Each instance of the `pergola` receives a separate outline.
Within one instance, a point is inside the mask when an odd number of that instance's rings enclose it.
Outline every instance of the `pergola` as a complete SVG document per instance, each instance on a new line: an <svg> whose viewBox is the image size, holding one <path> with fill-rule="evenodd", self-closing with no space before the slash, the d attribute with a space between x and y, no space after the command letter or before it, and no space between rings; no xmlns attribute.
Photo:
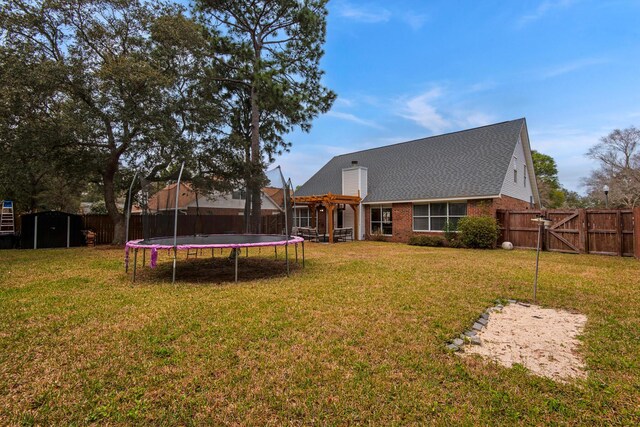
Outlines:
<svg viewBox="0 0 640 427"><path fill-rule="evenodd" d="M362 200L360 196L351 196L328 193L323 195L303 196L294 196L292 200L296 203L303 203L308 205L311 213L312 223L315 223L316 217L315 209L317 205L322 205L326 207L328 212L328 223L327 227L329 231L329 243L333 243L334 232L333 221L333 212L336 207L341 204L348 205L354 210L354 236L358 236L359 226L359 217L357 208Z"/></svg>

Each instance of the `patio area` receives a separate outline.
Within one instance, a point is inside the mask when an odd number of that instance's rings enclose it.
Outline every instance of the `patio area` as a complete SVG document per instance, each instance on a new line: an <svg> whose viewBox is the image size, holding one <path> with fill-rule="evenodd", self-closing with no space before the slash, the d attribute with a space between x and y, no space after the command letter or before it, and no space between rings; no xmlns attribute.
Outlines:
<svg viewBox="0 0 640 427"><path fill-rule="evenodd" d="M362 199L358 196L327 193L322 195L306 196L296 196L292 197L294 205L305 205L309 211L308 227L295 227L298 234L308 240L331 243L353 240L359 240L360 226L362 213L360 203ZM349 214L344 213L347 205L351 208Z"/></svg>

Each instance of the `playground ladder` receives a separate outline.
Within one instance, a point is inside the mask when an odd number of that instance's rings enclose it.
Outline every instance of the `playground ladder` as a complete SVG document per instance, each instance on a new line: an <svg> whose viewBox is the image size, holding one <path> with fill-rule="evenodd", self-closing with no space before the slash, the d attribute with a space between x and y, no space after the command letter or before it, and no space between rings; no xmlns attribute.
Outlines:
<svg viewBox="0 0 640 427"><path fill-rule="evenodd" d="M2 201L2 208L0 212L0 235L7 234L15 234L14 213L13 206L13 202L5 200L6 201Z"/></svg>

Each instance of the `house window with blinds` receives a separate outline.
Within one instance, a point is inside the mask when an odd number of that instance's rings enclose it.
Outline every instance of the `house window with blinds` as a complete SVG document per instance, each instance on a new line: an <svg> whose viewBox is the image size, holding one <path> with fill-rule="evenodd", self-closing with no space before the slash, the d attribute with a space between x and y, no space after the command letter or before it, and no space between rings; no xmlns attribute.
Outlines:
<svg viewBox="0 0 640 427"><path fill-rule="evenodd" d="M446 202L444 203L413 204L413 231L443 231L449 222L451 230L456 230L459 219L467 215L467 202Z"/></svg>

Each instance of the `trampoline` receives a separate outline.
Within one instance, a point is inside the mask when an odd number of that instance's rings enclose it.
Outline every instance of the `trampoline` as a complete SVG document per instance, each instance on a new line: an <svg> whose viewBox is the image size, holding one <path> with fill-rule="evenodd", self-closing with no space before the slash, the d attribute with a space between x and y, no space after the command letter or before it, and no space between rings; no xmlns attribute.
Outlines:
<svg viewBox="0 0 640 427"><path fill-rule="evenodd" d="M212 249L212 256L214 249L230 249L234 250L233 256L235 264L235 281L238 282L238 260L240 249L245 248L255 248L285 246L285 256L288 270L289 265L288 246L293 245L295 249L295 259L298 263L298 244L301 244L302 252L302 264L304 268L304 239L297 236L273 235L255 234L241 234L237 235L223 234L215 234L211 235L179 236L175 237L164 237L134 240L127 242L126 246L125 261L128 267L130 250L133 250L133 280L135 281L137 265L137 255L139 250L143 249L143 266L147 248L150 252L150 267L155 269L157 262L158 250L174 250L174 260L178 250L197 250Z"/></svg>
<svg viewBox="0 0 640 427"><path fill-rule="evenodd" d="M168 236L166 228L163 234L153 236L148 223L149 215L149 199L148 192L149 184L140 179L140 187L141 195L138 199L143 211L143 239L129 240L129 222L131 218L132 191L139 173L135 174L130 186L127 202L126 222L125 234L127 242L125 246L125 272L129 270L130 253L133 249L133 281L135 281L138 261L138 252L142 249L142 267L146 262L146 251L150 251L150 268L156 268L159 250L167 250L173 259L172 283L176 278L176 264L178 257L178 251L187 251L187 259L193 250L196 257L206 249L211 249L211 256L214 257L214 249L231 249L229 260L235 263L234 271L235 281L238 282L238 260L241 249L245 248L247 256L250 248L274 247L275 257L278 257L277 246L284 246L285 250L286 270L288 276L290 271L289 252L289 246L293 244L295 251L295 262L298 263L298 244L302 245L302 264L304 268L304 239L300 237L291 235L291 217L287 212L291 207L289 203L291 186L290 181L286 182L279 167L273 170L275 176L267 179L271 183L280 182L277 188L282 189L282 213L284 217L284 223L282 227L282 234L254 234L231 232L227 229L223 229L224 234L215 233L207 234L194 232L180 235L178 231L179 203L180 198L186 195L181 184L181 180L185 165L184 161L180 167L175 187L171 187L167 192L165 213L171 213L162 215L156 214L156 219L165 218L173 223L172 235ZM199 203L196 195L196 209ZM173 205L169 209L169 202Z"/></svg>

